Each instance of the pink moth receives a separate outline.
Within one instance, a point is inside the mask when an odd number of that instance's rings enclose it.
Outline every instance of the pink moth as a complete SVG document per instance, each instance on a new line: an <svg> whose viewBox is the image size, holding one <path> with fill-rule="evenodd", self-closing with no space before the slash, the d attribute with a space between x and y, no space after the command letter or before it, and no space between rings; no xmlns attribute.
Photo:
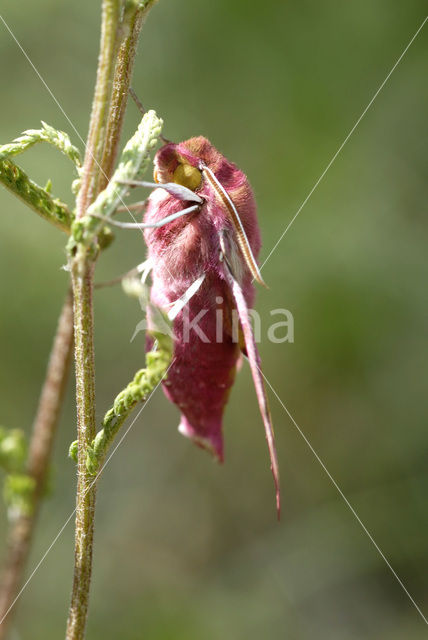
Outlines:
<svg viewBox="0 0 428 640"><path fill-rule="evenodd" d="M242 351L248 357L266 435L275 485L278 516L280 507L279 476L272 423L257 349L248 312L254 301L253 280L263 283L256 261L261 243L253 193L244 173L217 151L205 137L195 137L179 144L167 143L156 154L154 175L157 186L148 199L143 227L153 279L151 299L154 304L168 312L172 320L175 339L173 360L164 385L165 394L181 411L179 431L200 446L210 450L219 460L223 460L222 417ZM234 330L234 315L239 318L238 331Z"/></svg>

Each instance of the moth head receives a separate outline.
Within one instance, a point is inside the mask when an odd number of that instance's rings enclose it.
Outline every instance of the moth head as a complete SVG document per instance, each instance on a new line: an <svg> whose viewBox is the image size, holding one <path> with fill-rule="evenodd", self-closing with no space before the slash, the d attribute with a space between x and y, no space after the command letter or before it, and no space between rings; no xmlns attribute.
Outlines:
<svg viewBox="0 0 428 640"><path fill-rule="evenodd" d="M179 145L172 143L168 143L161 148L155 156L154 165L154 180L159 183L174 182L194 191L200 188L202 181L202 173L199 168L200 160L184 147L185 143Z"/></svg>

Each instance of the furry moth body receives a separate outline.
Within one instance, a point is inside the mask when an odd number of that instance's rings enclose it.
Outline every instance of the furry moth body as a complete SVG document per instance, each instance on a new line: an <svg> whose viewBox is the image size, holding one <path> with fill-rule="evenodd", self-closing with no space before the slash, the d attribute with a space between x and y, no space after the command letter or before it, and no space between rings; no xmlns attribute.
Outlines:
<svg viewBox="0 0 428 640"><path fill-rule="evenodd" d="M191 213L179 218L171 218L181 210L188 209L194 202L175 197L171 192L158 187L149 197L144 218L144 233L153 270L152 302L165 310L175 307L173 327L175 337L173 361L164 388L166 395L181 411L180 432L192 439L198 445L208 449L222 462L223 458L222 417L242 351L248 356L267 439L276 489L279 514L279 477L272 425L257 351L248 312L254 301L253 279L263 283L256 261L261 244L254 197L246 176L220 153L202 136L178 144L168 143L156 153L154 178L158 185L176 183L194 192L203 201ZM239 318L239 341L233 334L233 309ZM156 228L156 223L168 220L173 220ZM218 324L219 312L222 319L220 330Z"/></svg>

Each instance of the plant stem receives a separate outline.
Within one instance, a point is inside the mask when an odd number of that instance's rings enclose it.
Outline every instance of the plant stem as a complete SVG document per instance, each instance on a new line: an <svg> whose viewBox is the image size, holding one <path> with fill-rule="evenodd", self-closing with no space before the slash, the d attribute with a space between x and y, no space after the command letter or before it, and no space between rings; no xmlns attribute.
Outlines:
<svg viewBox="0 0 428 640"><path fill-rule="evenodd" d="M95 379L93 329L93 307L92 296L94 263L86 259L83 265L77 259L71 263L74 298L74 323L76 379L77 428L78 434L78 470L75 536L75 558L73 588L66 635L67 640L80 640L84 639L88 606L92 561L95 502L95 486L91 477L86 468L86 448L92 441L96 432L95 413Z"/></svg>
<svg viewBox="0 0 428 640"><path fill-rule="evenodd" d="M96 434L95 411L95 375L93 329L93 277L96 257L92 246L85 245L84 241L79 241L72 251L69 259L74 295L74 320L78 449L78 474L76 506L75 557L73 588L66 634L67 640L83 640L85 636L91 574L95 507L95 483L86 466L86 453ZM126 1L124 13L129 30L121 32L120 13L122 4L121 0L103 0L101 38L96 83L80 190L76 202L76 220L83 218L87 210L111 176L118 145L126 100L123 93L128 87L135 55L136 44L141 24L139 18L155 1L149 0L144 2ZM113 77L115 81L114 97L112 97ZM120 59L115 56L118 50Z"/></svg>
<svg viewBox="0 0 428 640"><path fill-rule="evenodd" d="M104 189L107 184L107 177L112 174L117 154L121 131L126 108L139 36L144 19L150 9L157 0L147 0L143 3L139 2L131 2L126 6L121 26L120 42L114 74L112 96L109 113L104 152L101 164L105 174L100 176L100 190Z"/></svg>
<svg viewBox="0 0 428 640"><path fill-rule="evenodd" d="M105 142L105 136L107 125L117 46L121 2L117 0L102 0L102 20L100 50L98 61L97 76L84 163L81 187L77 199L77 218L82 217L89 205L95 198L99 191L99 179L103 172L102 161Z"/></svg>
<svg viewBox="0 0 428 640"><path fill-rule="evenodd" d="M9 160L0 160L0 182L9 190L43 218L67 233L69 233L73 217L67 206L57 199L55 199L44 189L31 180L21 168Z"/></svg>
<svg viewBox="0 0 428 640"><path fill-rule="evenodd" d="M66 633L67 640L84 640L88 609L92 562L96 488L93 479L86 469L86 450L96 435L95 406L95 373L93 327L93 278L95 258L88 248L83 245L78 247L74 255L69 257L74 297L74 321L78 450L75 540L75 556L72 594ZM103 0L101 38L96 82L81 185L76 203L76 219L82 218L99 192L100 178L104 171L102 164L112 87L118 36L120 4L119 0Z"/></svg>
<svg viewBox="0 0 428 640"><path fill-rule="evenodd" d="M60 411L63 401L71 357L73 337L72 295L70 290L64 303L58 323L45 378L33 427L27 464L27 472L34 481L34 491L32 495L32 507L30 513L21 513L11 527L9 538L9 546L6 564L4 571L0 596L0 640L5 638L12 619L10 611L18 597L41 501L45 490L54 439L58 424Z"/></svg>

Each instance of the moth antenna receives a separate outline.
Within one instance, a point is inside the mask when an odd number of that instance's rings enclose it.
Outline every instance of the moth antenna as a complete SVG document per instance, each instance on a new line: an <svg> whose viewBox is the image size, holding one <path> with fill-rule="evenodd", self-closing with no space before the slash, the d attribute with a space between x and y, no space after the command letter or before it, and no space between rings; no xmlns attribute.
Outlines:
<svg viewBox="0 0 428 640"><path fill-rule="evenodd" d="M144 116L145 112L143 105L139 99L136 93L131 86L128 90L131 97L136 105L142 116ZM167 139L161 134L159 137L160 137L162 141L166 144L170 143L171 141Z"/></svg>
<svg viewBox="0 0 428 640"><path fill-rule="evenodd" d="M91 214L93 217L112 225L123 229L140 230L151 228L160 228L169 223L183 216L191 213L199 209L200 205L192 205L192 206L179 211L153 223L129 223L112 220L111 218L97 214Z"/></svg>
<svg viewBox="0 0 428 640"><path fill-rule="evenodd" d="M199 167L202 172L217 194L219 198L226 207L229 213L237 235L239 245L247 265L254 279L266 288L267 286L263 279L259 268L255 259L247 236L238 212L230 196L226 190L210 168L201 161Z"/></svg>

